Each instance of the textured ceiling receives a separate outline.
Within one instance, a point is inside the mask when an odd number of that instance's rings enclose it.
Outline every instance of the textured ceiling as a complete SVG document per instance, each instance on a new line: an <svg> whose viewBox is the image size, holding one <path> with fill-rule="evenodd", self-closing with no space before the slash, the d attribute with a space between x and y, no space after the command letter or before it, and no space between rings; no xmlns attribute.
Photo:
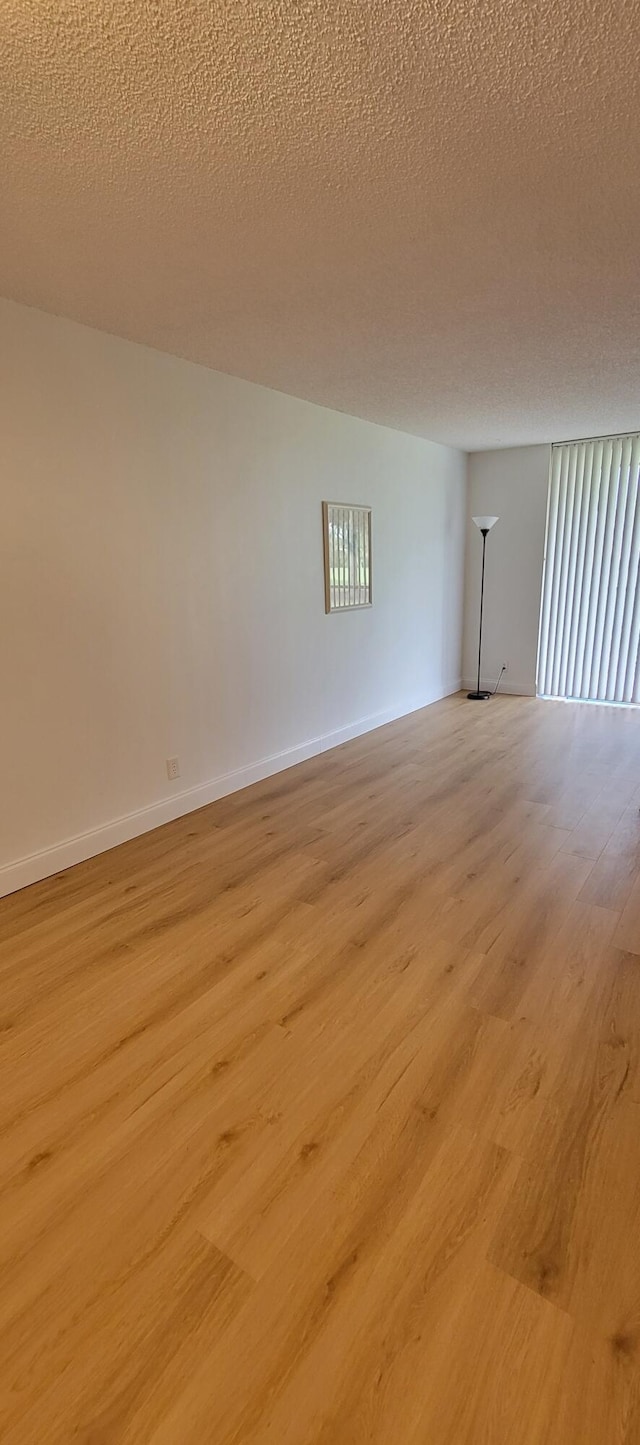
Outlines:
<svg viewBox="0 0 640 1445"><path fill-rule="evenodd" d="M0 104L0 169L3 215L0 243L0 293L338 409L472 449L639 427L640 421L640 89L638 0L128 0L3 0L0 12L3 82Z"/></svg>

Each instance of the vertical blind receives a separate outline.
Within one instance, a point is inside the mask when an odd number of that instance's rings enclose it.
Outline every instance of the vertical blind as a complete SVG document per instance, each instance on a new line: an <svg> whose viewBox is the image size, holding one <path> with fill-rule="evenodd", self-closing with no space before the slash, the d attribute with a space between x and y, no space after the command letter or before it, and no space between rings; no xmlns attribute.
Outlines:
<svg viewBox="0 0 640 1445"><path fill-rule="evenodd" d="M538 659L538 693L553 697L569 697L607 702L639 703L640 588L638 579L640 558L640 434L557 445L552 448Z"/></svg>

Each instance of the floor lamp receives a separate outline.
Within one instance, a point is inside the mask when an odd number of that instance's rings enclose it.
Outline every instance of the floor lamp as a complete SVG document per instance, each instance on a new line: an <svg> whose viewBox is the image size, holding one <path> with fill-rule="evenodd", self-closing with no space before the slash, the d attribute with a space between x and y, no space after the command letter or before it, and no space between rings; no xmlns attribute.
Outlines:
<svg viewBox="0 0 640 1445"><path fill-rule="evenodd" d="M483 615L485 567L486 538L488 533L498 520L498 516L480 516L471 518L482 534L482 563L479 634L477 689L468 693L468 700L487 700L491 695L490 691L485 691L480 689Z"/></svg>

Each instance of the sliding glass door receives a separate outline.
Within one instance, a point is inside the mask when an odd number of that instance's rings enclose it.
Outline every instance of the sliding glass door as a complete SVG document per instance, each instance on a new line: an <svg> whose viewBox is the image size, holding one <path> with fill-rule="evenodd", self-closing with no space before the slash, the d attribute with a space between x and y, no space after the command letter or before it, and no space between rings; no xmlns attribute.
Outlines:
<svg viewBox="0 0 640 1445"><path fill-rule="evenodd" d="M621 703L640 703L639 647L640 639L640 434L553 446L551 463L538 656L538 693L544 696Z"/></svg>

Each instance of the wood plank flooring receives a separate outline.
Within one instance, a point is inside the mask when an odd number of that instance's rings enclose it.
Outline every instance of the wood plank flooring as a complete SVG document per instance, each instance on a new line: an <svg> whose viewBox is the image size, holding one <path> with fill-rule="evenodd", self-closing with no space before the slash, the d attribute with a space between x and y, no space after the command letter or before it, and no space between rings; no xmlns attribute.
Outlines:
<svg viewBox="0 0 640 1445"><path fill-rule="evenodd" d="M503 1445L640 1445L640 713L499 696L482 706L454 697L0 902L0 1439L8 1445Z"/></svg>

